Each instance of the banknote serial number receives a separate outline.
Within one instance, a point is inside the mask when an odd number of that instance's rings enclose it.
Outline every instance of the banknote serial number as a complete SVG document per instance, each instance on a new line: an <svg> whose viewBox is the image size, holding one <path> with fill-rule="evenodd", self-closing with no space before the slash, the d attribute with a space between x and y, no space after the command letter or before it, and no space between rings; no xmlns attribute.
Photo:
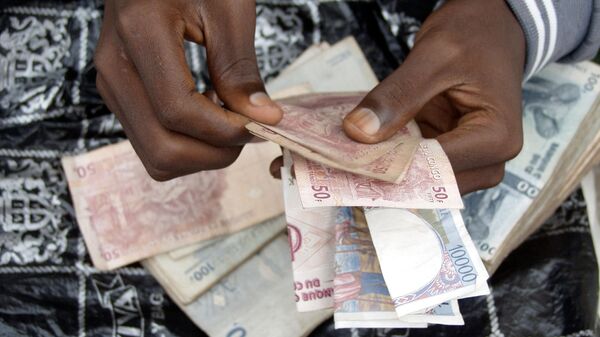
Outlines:
<svg viewBox="0 0 600 337"><path fill-rule="evenodd" d="M476 280L477 276L472 265L468 255L465 249L462 245L457 245L456 247L449 249L449 253L453 263L457 268L457 270L463 282L472 282Z"/></svg>

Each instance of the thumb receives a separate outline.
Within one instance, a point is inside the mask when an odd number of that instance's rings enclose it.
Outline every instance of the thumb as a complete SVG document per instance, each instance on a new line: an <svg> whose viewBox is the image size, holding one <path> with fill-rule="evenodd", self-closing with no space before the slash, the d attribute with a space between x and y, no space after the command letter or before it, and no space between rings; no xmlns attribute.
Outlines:
<svg viewBox="0 0 600 337"><path fill-rule="evenodd" d="M255 52L254 37L256 18L255 1L233 1L213 1L208 5L210 14L205 16L204 29L208 68L210 76L217 93L227 108L262 123L275 124L281 120L283 113L279 106L273 102L267 94L260 75Z"/></svg>
<svg viewBox="0 0 600 337"><path fill-rule="evenodd" d="M367 94L363 100L344 118L343 127L346 134L354 140L364 143L377 143L388 139L415 117L425 104L438 94L449 88L453 84L448 81L450 77L446 75L447 64L438 54L440 52L430 47L424 40L421 45L416 45L402 65Z"/></svg>

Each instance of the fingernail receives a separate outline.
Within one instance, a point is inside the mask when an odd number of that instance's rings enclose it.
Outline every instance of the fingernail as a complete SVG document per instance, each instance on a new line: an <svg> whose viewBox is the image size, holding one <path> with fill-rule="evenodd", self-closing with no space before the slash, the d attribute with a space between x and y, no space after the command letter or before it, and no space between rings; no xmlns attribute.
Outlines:
<svg viewBox="0 0 600 337"><path fill-rule="evenodd" d="M272 104L272 100L270 98L266 93L262 92L258 92L251 94L249 97L250 103L254 105L254 106L261 107Z"/></svg>
<svg viewBox="0 0 600 337"><path fill-rule="evenodd" d="M378 132L381 126L381 123L378 117L371 109L362 108L354 113L350 116L350 122L363 132L369 135L372 135Z"/></svg>

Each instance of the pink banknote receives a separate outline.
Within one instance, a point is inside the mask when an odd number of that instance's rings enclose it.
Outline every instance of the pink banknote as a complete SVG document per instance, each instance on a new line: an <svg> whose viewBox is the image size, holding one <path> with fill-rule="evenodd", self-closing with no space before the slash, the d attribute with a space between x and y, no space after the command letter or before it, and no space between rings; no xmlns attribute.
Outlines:
<svg viewBox="0 0 600 337"><path fill-rule="evenodd" d="M420 143L410 166L403 180L397 184L338 170L307 159L297 154L293 154L294 168L303 207L359 206L428 209L435 208L463 208L462 200L451 165L439 143L433 139L423 139Z"/></svg>
<svg viewBox="0 0 600 337"><path fill-rule="evenodd" d="M276 145L268 143L248 145L234 165L222 170L206 171L163 182L157 182L150 178L129 142L123 142L74 157L63 157L63 165L75 207L76 217L94 264L98 269L112 269L166 251L199 241L234 232L272 217L283 212L282 195L279 183L270 177L268 169L270 163L280 152Z"/></svg>
<svg viewBox="0 0 600 337"><path fill-rule="evenodd" d="M277 132L296 142L300 143L311 150L319 152L333 160L350 167L355 167L367 165L401 143L403 138L410 137L408 128L404 128L390 140L374 145L355 142L346 136L342 128L343 117L359 103L363 96L362 94L331 95L323 94L309 94L286 99L279 102L284 111L284 119L276 126L265 126L273 131Z"/></svg>
<svg viewBox="0 0 600 337"><path fill-rule="evenodd" d="M411 122L388 140L377 144L367 144L356 142L347 137L342 128L343 119L347 113L351 111L363 97L363 93L325 93L297 96L279 101L284 113L284 117L280 123L274 126L251 123L246 126L253 134L271 141L300 154L307 158L335 168L392 182L398 181L402 179L411 161L420 137L420 131L415 123Z"/></svg>

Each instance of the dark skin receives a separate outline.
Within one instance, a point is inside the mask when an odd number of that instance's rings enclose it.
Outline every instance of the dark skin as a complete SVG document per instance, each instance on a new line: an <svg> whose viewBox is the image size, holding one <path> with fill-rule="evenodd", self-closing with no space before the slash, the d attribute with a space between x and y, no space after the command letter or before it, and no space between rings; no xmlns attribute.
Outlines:
<svg viewBox="0 0 600 337"><path fill-rule="evenodd" d="M462 194L499 184L503 178L505 162L513 158L520 152L523 143L521 93L525 55L525 41L523 32L515 17L503 0L480 1L474 0L455 0L448 2L426 20L416 37L415 45L403 64L368 94L358 106L344 118L344 129L351 138L364 143L376 143L388 138L411 119L416 119L425 138L437 138L451 161Z"/></svg>
<svg viewBox="0 0 600 337"><path fill-rule="evenodd" d="M152 177L163 180L202 170L225 167L235 160L243 144L251 138L242 128L249 118L274 125L281 119L281 111L263 94L258 94L261 105L252 104L251 94L265 92L256 64L253 42L255 19L255 5L253 1L193 0L166 1L148 0L109 1L106 6L103 30L96 54L96 64L99 69L98 88L109 108L117 115L134 147ZM417 121L425 137L438 139L450 159L462 193L495 186L503 179L505 162L515 157L522 147L521 88L525 58L525 39L520 25L503 0L450 0L430 16L417 35L414 47L403 64L369 93L344 120L344 130L354 141L376 143L387 139L413 118ZM184 38L206 45L210 75L215 85L216 95L197 93L183 55ZM277 173L280 162L272 163L272 172ZM227 109L220 108L215 97L219 97Z"/></svg>
<svg viewBox="0 0 600 337"><path fill-rule="evenodd" d="M97 70L97 88L110 110L116 114L134 148L148 172L156 180L164 180L204 170L223 168L234 162L245 143L252 139L243 126L251 119L274 125L282 118L282 112L265 93L264 85L259 74L254 47L255 1L223 0L106 0L102 30L94 59ZM216 92L202 94L197 91L184 55L183 40L189 40L206 46L209 73ZM225 108L220 107L221 100Z"/></svg>

